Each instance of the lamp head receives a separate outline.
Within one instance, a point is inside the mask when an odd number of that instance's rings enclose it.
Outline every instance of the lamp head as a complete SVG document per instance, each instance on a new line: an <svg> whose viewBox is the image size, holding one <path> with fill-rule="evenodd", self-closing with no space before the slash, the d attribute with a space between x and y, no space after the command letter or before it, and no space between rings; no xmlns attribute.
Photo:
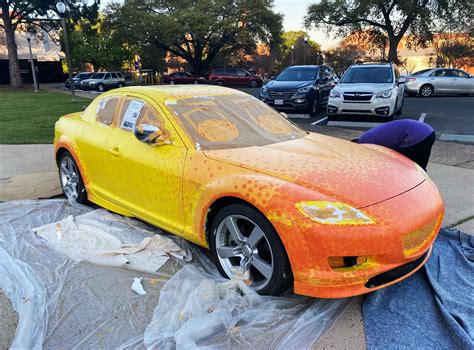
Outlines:
<svg viewBox="0 0 474 350"><path fill-rule="evenodd" d="M60 15L64 15L64 14L66 10L66 5L62 2L60 1L56 3L56 7Z"/></svg>

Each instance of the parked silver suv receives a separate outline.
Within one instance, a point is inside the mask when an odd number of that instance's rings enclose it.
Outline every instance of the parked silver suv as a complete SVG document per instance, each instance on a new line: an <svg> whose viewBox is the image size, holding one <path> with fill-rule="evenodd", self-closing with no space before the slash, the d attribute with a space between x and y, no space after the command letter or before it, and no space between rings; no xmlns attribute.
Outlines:
<svg viewBox="0 0 474 350"><path fill-rule="evenodd" d="M405 79L400 77L399 71L395 65L391 63L369 63L352 65L348 68L334 89L330 92L327 109L327 114L329 118L342 115L370 115L382 117L386 120L393 120L395 114L401 114L404 97L404 85Z"/></svg>
<svg viewBox="0 0 474 350"><path fill-rule="evenodd" d="M102 92L107 89L125 87L125 78L121 72L98 72L94 74L88 79L83 80L80 85L80 89L85 90L96 90Z"/></svg>

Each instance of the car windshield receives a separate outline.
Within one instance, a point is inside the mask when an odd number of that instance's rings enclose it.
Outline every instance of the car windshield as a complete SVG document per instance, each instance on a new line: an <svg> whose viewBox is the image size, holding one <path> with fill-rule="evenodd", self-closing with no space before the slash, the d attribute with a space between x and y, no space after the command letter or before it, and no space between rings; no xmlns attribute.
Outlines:
<svg viewBox="0 0 474 350"><path fill-rule="evenodd" d="M342 78L341 83L393 83L392 69L389 67L352 67L354 68L349 68Z"/></svg>
<svg viewBox="0 0 474 350"><path fill-rule="evenodd" d="M94 73L91 77L91 79L103 79L105 74L106 73Z"/></svg>
<svg viewBox="0 0 474 350"><path fill-rule="evenodd" d="M305 81L316 80L317 75L318 73L318 69L316 68L291 68L285 70L277 76L276 81Z"/></svg>
<svg viewBox="0 0 474 350"><path fill-rule="evenodd" d="M165 104L171 111L180 126L198 150L212 150L258 146L282 142L304 137L305 132L267 105L251 96L235 94L218 96L200 96L174 100L166 100Z"/></svg>
<svg viewBox="0 0 474 350"><path fill-rule="evenodd" d="M75 78L81 78L79 79L86 78L91 75L88 73L80 73L76 75Z"/></svg>

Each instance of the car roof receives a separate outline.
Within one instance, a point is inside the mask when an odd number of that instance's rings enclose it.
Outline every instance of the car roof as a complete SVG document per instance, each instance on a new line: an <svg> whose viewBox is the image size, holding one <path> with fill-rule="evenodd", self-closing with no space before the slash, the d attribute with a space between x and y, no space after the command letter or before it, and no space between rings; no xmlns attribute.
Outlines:
<svg viewBox="0 0 474 350"><path fill-rule="evenodd" d="M352 68L359 68L376 67L390 67L392 66L391 63L363 63L361 64L356 64L349 66Z"/></svg>
<svg viewBox="0 0 474 350"><path fill-rule="evenodd" d="M190 85L186 86L182 85L155 85L153 86L131 86L120 89L120 91L127 92L139 93L158 100L171 99L181 99L195 97L222 96L234 95L245 96L249 96L249 95L238 90L229 88L209 85ZM113 94L113 89L111 93L107 94Z"/></svg>
<svg viewBox="0 0 474 350"><path fill-rule="evenodd" d="M319 65L292 65L294 66L290 66L285 69L289 69L306 68L319 68Z"/></svg>

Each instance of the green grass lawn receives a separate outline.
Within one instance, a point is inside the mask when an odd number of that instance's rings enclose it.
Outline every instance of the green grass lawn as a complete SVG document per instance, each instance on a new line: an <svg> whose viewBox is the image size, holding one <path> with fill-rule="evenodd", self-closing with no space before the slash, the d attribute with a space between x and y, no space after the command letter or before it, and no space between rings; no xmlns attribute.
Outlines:
<svg viewBox="0 0 474 350"><path fill-rule="evenodd" d="M58 118L66 114L80 111L92 101L90 100L77 97L77 102L71 103L69 94L58 93L41 90L38 94L29 90L21 89L16 91L5 88L0 88L0 144L42 144L53 143L54 135L54 125Z"/></svg>

